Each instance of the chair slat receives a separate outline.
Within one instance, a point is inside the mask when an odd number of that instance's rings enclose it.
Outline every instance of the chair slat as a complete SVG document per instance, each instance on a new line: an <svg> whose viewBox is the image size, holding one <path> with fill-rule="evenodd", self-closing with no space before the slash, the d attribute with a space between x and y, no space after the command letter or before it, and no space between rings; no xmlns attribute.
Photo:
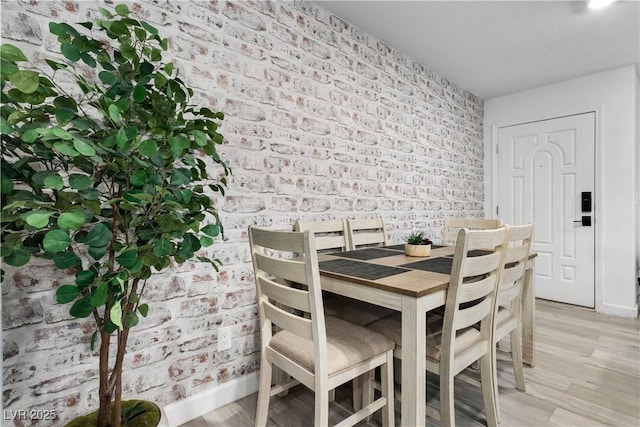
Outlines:
<svg viewBox="0 0 640 427"><path fill-rule="evenodd" d="M306 268L305 263L298 260L273 258L256 252L256 262L260 270L271 272L277 272L277 277L297 283L306 284L307 280Z"/></svg>
<svg viewBox="0 0 640 427"><path fill-rule="evenodd" d="M489 275L489 276L477 281L465 283L462 286L459 296L459 302L463 303L475 300L483 297L492 292L495 285L496 279L495 275Z"/></svg>
<svg viewBox="0 0 640 427"><path fill-rule="evenodd" d="M257 228L253 228L253 239L254 245L265 247L281 251L297 253L302 253L304 249L302 241L297 237L297 233L283 231L277 240L273 241L273 236L266 230Z"/></svg>
<svg viewBox="0 0 640 427"><path fill-rule="evenodd" d="M476 257L470 257L466 259L463 273L465 277L479 276L495 270L499 266L502 261L502 253L499 252L495 252L487 255Z"/></svg>
<svg viewBox="0 0 640 427"><path fill-rule="evenodd" d="M312 320L292 314L280 308L269 302L263 302L263 308L268 319L279 327L305 339L311 340L313 339Z"/></svg>
<svg viewBox="0 0 640 427"><path fill-rule="evenodd" d="M308 291L293 288L283 285L264 277L259 277L258 280L263 294L273 301L281 305L309 313L310 311L310 307Z"/></svg>
<svg viewBox="0 0 640 427"><path fill-rule="evenodd" d="M471 307L459 310L456 314L454 321L454 330L459 330L473 325L479 322L489 315L493 308L493 298L487 298Z"/></svg>

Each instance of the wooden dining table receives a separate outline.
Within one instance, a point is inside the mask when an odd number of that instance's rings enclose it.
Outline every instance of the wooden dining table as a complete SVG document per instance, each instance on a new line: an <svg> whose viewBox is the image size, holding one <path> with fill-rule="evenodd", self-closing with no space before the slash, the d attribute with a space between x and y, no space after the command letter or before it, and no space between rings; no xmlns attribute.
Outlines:
<svg viewBox="0 0 640 427"><path fill-rule="evenodd" d="M425 426L426 389L426 343L426 313L445 304L455 246L433 246L430 257L410 257L405 255L403 244L383 247L367 248L350 251L318 255L322 290L327 291L396 310L402 312L402 366L401 379L402 389L401 412L401 426ZM531 254L528 262L523 289L523 360L530 366L534 366L534 313L535 307L533 275L535 254Z"/></svg>

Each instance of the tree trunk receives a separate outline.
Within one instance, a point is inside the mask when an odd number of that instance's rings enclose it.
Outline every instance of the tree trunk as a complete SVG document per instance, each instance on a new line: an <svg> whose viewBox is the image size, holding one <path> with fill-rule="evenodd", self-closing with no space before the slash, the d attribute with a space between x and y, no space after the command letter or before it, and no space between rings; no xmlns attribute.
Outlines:
<svg viewBox="0 0 640 427"><path fill-rule="evenodd" d="M98 427L109 427L111 423L111 410L112 390L109 386L109 357L110 335L101 328L100 333L99 374L100 381L99 388L99 400L98 423Z"/></svg>

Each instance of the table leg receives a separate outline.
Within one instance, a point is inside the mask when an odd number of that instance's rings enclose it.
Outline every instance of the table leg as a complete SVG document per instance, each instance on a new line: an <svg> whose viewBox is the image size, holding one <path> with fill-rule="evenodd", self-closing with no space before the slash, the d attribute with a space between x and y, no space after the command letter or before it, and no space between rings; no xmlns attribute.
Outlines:
<svg viewBox="0 0 640 427"><path fill-rule="evenodd" d="M424 304L421 298L403 297L402 304L402 376L401 380L402 388L401 417L401 426L417 427L425 425L426 385L425 359L426 355L425 350L426 325Z"/></svg>
<svg viewBox="0 0 640 427"><path fill-rule="evenodd" d="M534 341L535 323L535 303L534 260L530 260L528 264L523 285L522 311L523 331L523 338L522 342L523 348L523 362L532 367L535 365L534 355L535 355Z"/></svg>

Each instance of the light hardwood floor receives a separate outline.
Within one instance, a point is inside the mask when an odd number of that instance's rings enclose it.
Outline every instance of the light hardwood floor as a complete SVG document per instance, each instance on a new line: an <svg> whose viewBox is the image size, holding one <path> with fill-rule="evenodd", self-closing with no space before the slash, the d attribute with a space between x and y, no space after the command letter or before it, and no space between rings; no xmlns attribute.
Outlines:
<svg viewBox="0 0 640 427"><path fill-rule="evenodd" d="M510 360L500 356L498 362L498 375L501 411L501 426L565 426L569 427L622 426L640 426L640 321L601 315L589 310L552 302L536 300L536 364L535 368L525 367L526 393L516 390ZM272 397L269 414L269 425L283 427L313 425L313 394L300 385L283 398ZM253 394L186 423L181 427L236 427L253 426L257 395ZM485 420L480 389L457 379L455 386L456 400L456 419L459 426L485 426ZM351 390L347 385L336 390L336 399L330 410L330 423L337 423L351 412ZM427 388L428 405L438 408L437 378L429 373ZM371 423L361 422L362 426L380 426L378 414ZM429 418L426 424L433 427L439 425L437 420ZM396 405L396 422L399 422L399 405Z"/></svg>

